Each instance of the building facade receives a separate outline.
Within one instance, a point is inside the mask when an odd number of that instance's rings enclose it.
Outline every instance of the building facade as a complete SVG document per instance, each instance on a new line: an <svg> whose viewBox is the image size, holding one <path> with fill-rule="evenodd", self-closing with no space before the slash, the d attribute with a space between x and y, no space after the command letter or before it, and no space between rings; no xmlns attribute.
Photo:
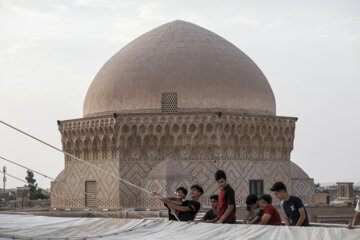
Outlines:
<svg viewBox="0 0 360 240"><path fill-rule="evenodd" d="M277 181L286 182L290 193L298 195L307 203L312 203L314 195L314 182L305 172L289 159L293 148L296 118L276 116L275 98L266 77L250 58L228 41L213 33L196 25L181 21L174 21L156 28L134 40L123 48L108 61L97 74L88 91L84 104L84 118L60 121L59 128L62 138L63 150L152 192L156 191L163 195L172 195L177 186L189 187L196 182L204 187L205 193L201 198L202 204L208 204L209 195L219 192L213 174L219 169L225 170L229 182L235 190L238 205L244 205L246 196L250 193L260 194L269 193L270 186ZM64 169L52 184L51 206L58 208L103 208L118 209L124 207L134 207L158 209L162 207L162 203L147 194L85 164L66 156ZM174 168L170 165L176 165L179 170L187 173L182 177L175 177ZM165 172L161 176L153 171L160 169Z"/></svg>

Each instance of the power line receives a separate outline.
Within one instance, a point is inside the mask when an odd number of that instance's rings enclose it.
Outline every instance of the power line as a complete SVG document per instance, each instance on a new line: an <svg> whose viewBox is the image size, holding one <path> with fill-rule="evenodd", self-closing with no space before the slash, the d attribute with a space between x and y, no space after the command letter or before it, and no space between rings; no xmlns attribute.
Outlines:
<svg viewBox="0 0 360 240"><path fill-rule="evenodd" d="M24 180L12 175L7 172L6 174L11 177L17 180L27 184L30 186L37 187L37 186ZM106 217L110 217L98 211L94 210L90 208L89 209L100 214L101 215L105 216ZM57 195L55 194L50 192L44 189L40 188L42 190L46 192L51 195ZM76 204L78 203L73 200L69 199L65 199L60 197L62 199L70 201ZM4 173L4 172L0 170L0 173Z"/></svg>
<svg viewBox="0 0 360 240"><path fill-rule="evenodd" d="M33 186L36 187L36 186L30 183L29 183L26 181L22 179L16 177L12 175L7 172L6 174L11 177L25 183ZM4 172L0 170L0 173L4 173Z"/></svg>
<svg viewBox="0 0 360 240"><path fill-rule="evenodd" d="M2 121L0 121L0 123L1 123L23 134L52 148L56 150L65 154L66 155L92 167L97 169L98 170L114 177L123 182L132 186L149 194L152 196L154 196L154 194L149 191L134 184L120 177L97 166L79 158L74 155L73 155L62 150L35 137L15 127Z"/></svg>
<svg viewBox="0 0 360 240"><path fill-rule="evenodd" d="M0 159L4 159L3 160L11 163L23 168L38 174L44 177L52 180L55 181L55 179L48 176L44 174L29 168L23 165L17 163L1 156L0 155Z"/></svg>
<svg viewBox="0 0 360 240"><path fill-rule="evenodd" d="M11 125L0 120L0 124L1 123L25 135L35 140L48 146L49 147L54 149L65 154L66 155L79 161L91 167L95 168L100 171L113 177L123 182L124 183L134 187L150 195L151 196L161 199L161 197L153 194L153 193L130 182L120 177L97 166L79 158L56 147L29 134ZM175 216L178 221L180 221L176 215Z"/></svg>
<svg viewBox="0 0 360 240"><path fill-rule="evenodd" d="M55 181L56 180L52 178L47 176L46 175L29 168L23 165L17 163L13 161L6 158L0 156L0 158L6 161L16 165L22 168L29 170L45 177L51 180ZM96 195L89 193L85 191L83 193L90 196L96 197ZM71 184L64 181L56 181L62 184L71 185ZM14 176L8 175L19 180L23 182L27 183L27 182L21 179L17 178ZM127 210L125 208L119 207L119 209ZM134 214L137 216L143 218L143 217L137 214ZM52 194L51 192L48 193ZM4 173L5 175L5 170ZM44 191L46 191L45 189ZM68 198L67 200L69 200ZM97 212L96 210L95 212Z"/></svg>

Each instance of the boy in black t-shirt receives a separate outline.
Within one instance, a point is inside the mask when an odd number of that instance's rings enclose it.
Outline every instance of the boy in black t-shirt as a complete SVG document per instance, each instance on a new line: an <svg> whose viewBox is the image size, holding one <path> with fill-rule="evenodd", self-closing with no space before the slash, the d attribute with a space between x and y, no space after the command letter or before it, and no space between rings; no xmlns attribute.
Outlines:
<svg viewBox="0 0 360 240"><path fill-rule="evenodd" d="M182 205L185 200L187 194L187 190L183 187L179 187L176 189L175 196L176 197L168 197L167 199L171 201L175 204L178 205ZM173 211L169 208L167 204L165 202L164 206L168 208L168 212L169 220L173 220L177 221L176 217L174 215L175 213L178 217L179 212Z"/></svg>
<svg viewBox="0 0 360 240"><path fill-rule="evenodd" d="M289 195L287 192L286 186L281 182L276 182L270 190L274 192L275 193L275 197L279 199L281 201L283 201L282 205L282 209L285 214L285 223L286 225L295 226L309 226L309 222L307 214L306 209L301 200L301 199L296 196Z"/></svg>
<svg viewBox="0 0 360 240"><path fill-rule="evenodd" d="M260 207L258 198L255 194L251 194L247 196L246 201L246 205L247 205L246 209L246 213L244 218L243 221L244 224L257 224L261 222L261 218L263 211Z"/></svg>
<svg viewBox="0 0 360 240"><path fill-rule="evenodd" d="M217 211L218 199L218 195L212 195L210 196L211 206L212 208L206 212L206 214L200 219L202 220L196 220L194 221L195 223L196 224L200 222L212 223L216 221L217 217Z"/></svg>
<svg viewBox="0 0 360 240"><path fill-rule="evenodd" d="M236 214L235 197L235 193L232 187L227 183L226 179L226 175L224 171L222 170L218 170L215 174L215 179L220 189L219 194L218 206L217 211L217 219L216 223L236 223Z"/></svg>
<svg viewBox="0 0 360 240"><path fill-rule="evenodd" d="M192 200L185 200L182 204L181 206L175 204L171 201L165 198L164 198L160 200L167 204L169 208L174 209L179 212L178 217L180 221L185 221L194 220L196 215L199 210L201 206L199 201L199 197L203 194L204 191L203 191L202 187L196 184L196 185L191 186L191 192Z"/></svg>

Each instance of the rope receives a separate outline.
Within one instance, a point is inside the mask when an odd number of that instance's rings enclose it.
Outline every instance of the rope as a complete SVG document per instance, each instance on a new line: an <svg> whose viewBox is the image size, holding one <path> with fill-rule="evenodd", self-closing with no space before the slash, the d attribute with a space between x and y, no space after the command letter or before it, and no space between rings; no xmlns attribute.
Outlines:
<svg viewBox="0 0 360 240"><path fill-rule="evenodd" d="M51 180L55 181L55 179L45 175L45 174L38 172L27 167L23 165L17 163L6 158L0 156L0 159L2 159L6 161L16 165L27 170L29 170L47 178ZM87 195L91 196L96 197L96 195L89 193L85 191L82 192L86 195ZM64 181L57 181L62 184L70 185L72 186L71 184ZM21 179L14 177L16 176L11 176L10 174L8 175L19 180L23 182L27 183L27 182ZM88 208L91 210L95 212L97 212L103 215L100 211L92 210L94 209ZM133 214L139 217L143 218L144 217L135 213ZM118 207L120 211L120 209L126 210L125 208L119 207ZM75 201L71 200L69 200L74 202L77 204ZM49 192L48 193L52 194L53 193ZM47 192L46 190L43 189L43 190ZM65 199L68 200L70 199Z"/></svg>
<svg viewBox="0 0 360 240"><path fill-rule="evenodd" d="M5 174L11 177L27 184L31 186L38 187L33 184L29 183L24 180L7 173ZM106 215L99 211L95 210L91 208L88 208L92 211L106 217L110 218L110 216ZM58 194L52 193L44 189L41 189L51 195L55 195L56 196ZM77 204L77 202L71 199L65 199L66 200L70 201L76 204ZM138 214L135 213L133 214L141 218L145 218L144 217ZM86 194L90 195L95 196L95 195L89 193L83 192ZM119 207L121 209L126 210L125 208ZM63 183L70 184L65 182L60 182L61 183ZM0 173L2 173L4 172L0 170ZM59 197L62 199L64 199L65 198Z"/></svg>
<svg viewBox="0 0 360 240"><path fill-rule="evenodd" d="M0 123L1 123L33 139L50 147L58 151L63 153L68 156L77 160L100 171L112 176L115 178L116 178L124 183L125 183L149 194L153 196L155 195L149 191L134 184L124 179L95 165L85 161L71 154L64 151L35 137L13 126L2 121L0 121Z"/></svg>
<svg viewBox="0 0 360 240"><path fill-rule="evenodd" d="M17 163L6 158L0 156L0 159L2 159L6 161L16 165L25 169L31 171L40 175L51 180L55 181L55 179L50 177L46 175L36 171L27 167Z"/></svg>
<svg viewBox="0 0 360 240"><path fill-rule="evenodd" d="M144 192L150 195L158 198L161 199L161 197L153 194L153 193L130 182L124 179L95 165L88 162L77 157L58 148L27 133L11 125L0 120L0 124L1 123L25 135L39 142L64 154L85 164L98 170L115 178L121 181L126 184L127 184ZM176 215L175 214L176 220L180 221Z"/></svg>
<svg viewBox="0 0 360 240"><path fill-rule="evenodd" d="M38 187L33 184L29 183L26 181L10 174L8 173L5 174L11 177L27 184L34 187ZM99 214L104 216L110 218L110 217L100 212L89 208L91 210L98 213ZM59 198L70 201L76 204L78 203L73 200L69 199L65 199L61 197ZM44 189L41 189L51 195L58 195L56 194L52 193ZM0 173L4 173L4 172L0 170Z"/></svg>
<svg viewBox="0 0 360 240"><path fill-rule="evenodd" d="M12 175L7 172L6 171L6 175L7 175L13 178L25 183L31 185L33 185L34 187L37 187L32 184L30 183L29 183L22 179L16 177ZM4 173L4 172L0 170L0 173Z"/></svg>

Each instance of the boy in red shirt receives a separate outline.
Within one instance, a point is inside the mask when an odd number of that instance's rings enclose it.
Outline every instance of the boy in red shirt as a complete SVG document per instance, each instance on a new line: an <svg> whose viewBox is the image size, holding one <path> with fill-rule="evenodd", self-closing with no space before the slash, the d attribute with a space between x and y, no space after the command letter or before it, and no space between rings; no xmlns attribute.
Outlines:
<svg viewBox="0 0 360 240"><path fill-rule="evenodd" d="M261 221L260 224L263 225L276 225L278 226L282 224L280 215L277 209L271 204L272 202L272 198L270 195L266 194L259 198L260 208L264 210L264 211L261 217Z"/></svg>
<svg viewBox="0 0 360 240"><path fill-rule="evenodd" d="M236 213L235 198L235 194L233 189L226 181L226 175L224 171L222 170L218 170L215 174L215 178L220 189L218 200L217 215L217 219L216 223L236 223Z"/></svg>

